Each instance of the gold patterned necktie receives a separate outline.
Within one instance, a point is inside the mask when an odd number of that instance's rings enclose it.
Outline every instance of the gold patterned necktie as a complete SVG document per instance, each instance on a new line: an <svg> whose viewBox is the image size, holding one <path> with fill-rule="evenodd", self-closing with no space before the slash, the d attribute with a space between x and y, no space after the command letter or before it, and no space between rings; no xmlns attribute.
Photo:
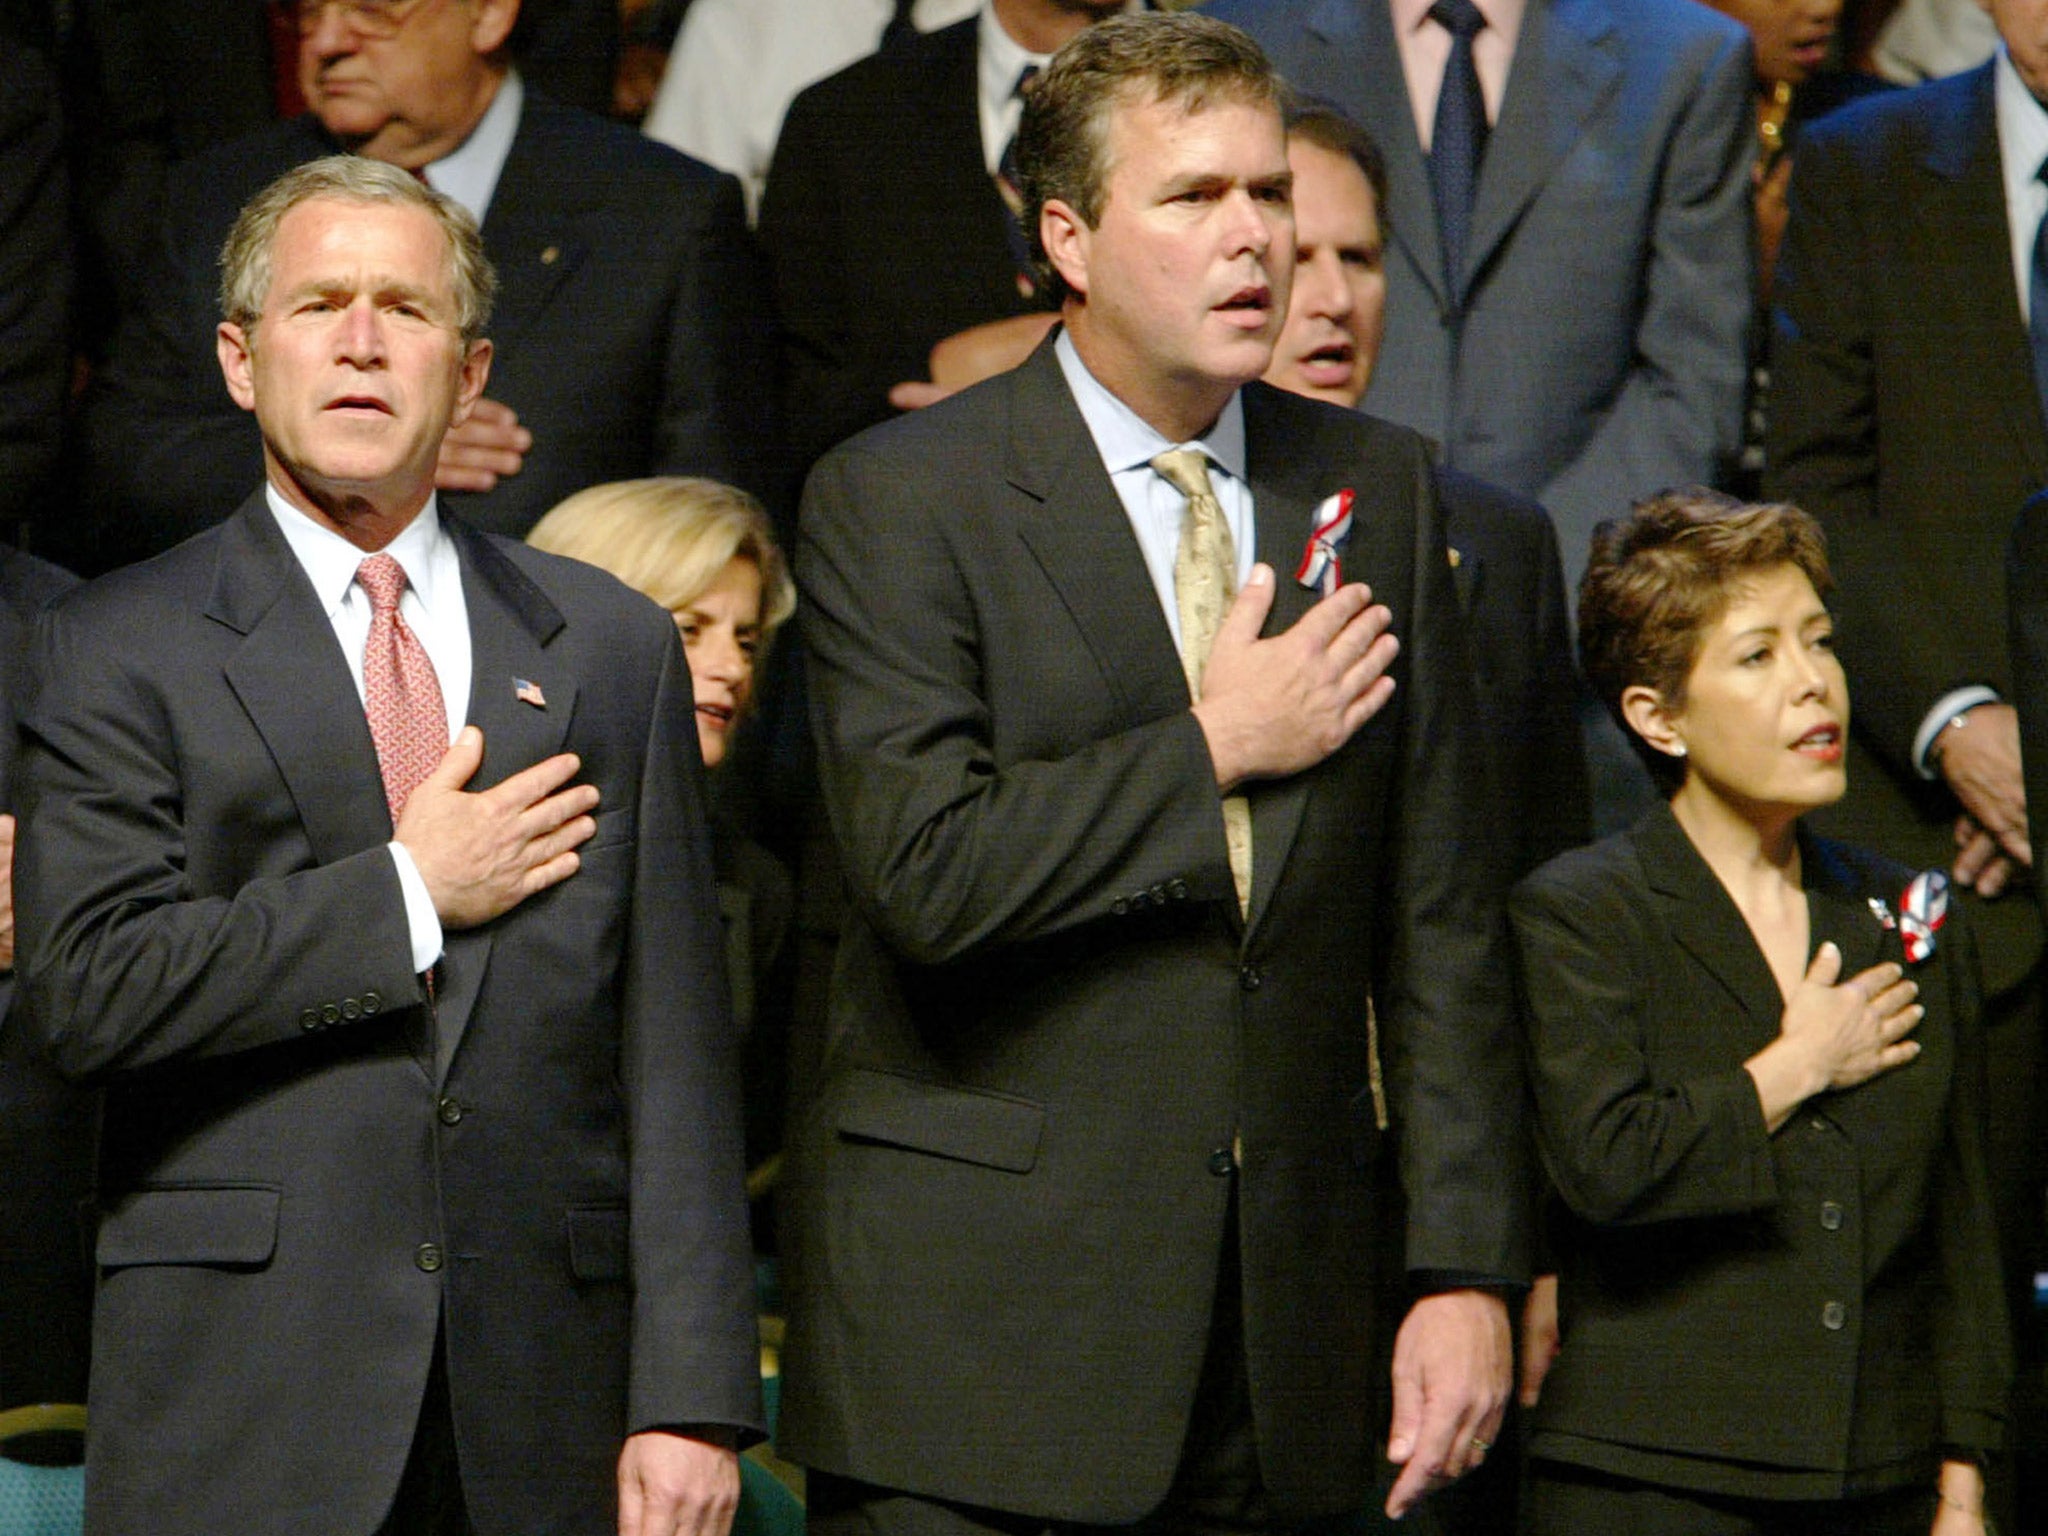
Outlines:
<svg viewBox="0 0 2048 1536"><path fill-rule="evenodd" d="M1172 449L1151 459L1151 467L1187 498L1174 568L1176 603L1180 627L1182 661L1192 700L1202 698L1202 680L1217 631L1236 594L1236 557L1232 535L1208 475L1206 456L1198 449ZM1252 830L1248 801L1243 795L1230 795L1221 800L1229 861L1242 916L1248 914L1252 872Z"/></svg>

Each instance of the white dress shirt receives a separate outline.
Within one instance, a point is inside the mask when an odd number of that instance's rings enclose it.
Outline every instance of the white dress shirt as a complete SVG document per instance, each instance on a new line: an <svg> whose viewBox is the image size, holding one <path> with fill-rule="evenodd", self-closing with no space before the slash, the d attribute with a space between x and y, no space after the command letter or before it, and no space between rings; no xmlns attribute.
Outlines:
<svg viewBox="0 0 2048 1536"><path fill-rule="evenodd" d="M431 497L416 519L383 550L404 568L409 583L400 600L400 613L427 653L442 693L451 742L466 720L472 668L471 642L459 560L454 544L439 521L436 500ZM372 616L370 601L354 579L366 552L291 505L274 486L266 486L266 501L296 559L311 583L349 667L360 700L365 697L364 652ZM408 850L396 841L389 844L404 896L415 971L427 971L442 953L443 933L432 900Z"/></svg>
<svg viewBox="0 0 2048 1536"><path fill-rule="evenodd" d="M1206 456L1212 487L1231 533L1236 561L1235 584L1241 590L1255 562L1255 523L1252 494L1246 476L1246 443L1241 393L1234 393L1207 435L1183 444L1167 440L1106 388L1087 369L1068 334L1062 331L1055 344L1056 357L1136 536L1177 650L1181 644L1175 566L1188 498L1151 467L1151 459L1174 448L1195 448Z"/></svg>
<svg viewBox="0 0 2048 1536"><path fill-rule="evenodd" d="M1429 153L1442 79L1451 52L1452 34L1428 15L1433 0L1381 0L1390 5L1393 25L1421 147L1425 154ZM1474 0L1487 25L1473 39L1473 60L1489 123L1497 123L1527 0Z"/></svg>
<svg viewBox="0 0 2048 1536"><path fill-rule="evenodd" d="M517 131L523 107L523 84L516 71L507 71L482 119L456 150L422 169L427 184L465 208L482 226Z"/></svg>

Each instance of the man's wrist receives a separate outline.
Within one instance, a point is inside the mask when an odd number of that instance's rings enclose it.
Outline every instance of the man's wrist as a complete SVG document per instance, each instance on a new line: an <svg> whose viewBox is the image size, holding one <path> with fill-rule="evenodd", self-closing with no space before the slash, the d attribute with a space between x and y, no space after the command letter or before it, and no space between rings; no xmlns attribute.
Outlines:
<svg viewBox="0 0 2048 1536"><path fill-rule="evenodd" d="M1970 711L1982 705L2003 702L1997 691L1985 685L1970 685L1947 692L1927 711L1914 738L1911 761L1922 778L1932 781L1940 777L1939 760L1945 734L1965 719Z"/></svg>

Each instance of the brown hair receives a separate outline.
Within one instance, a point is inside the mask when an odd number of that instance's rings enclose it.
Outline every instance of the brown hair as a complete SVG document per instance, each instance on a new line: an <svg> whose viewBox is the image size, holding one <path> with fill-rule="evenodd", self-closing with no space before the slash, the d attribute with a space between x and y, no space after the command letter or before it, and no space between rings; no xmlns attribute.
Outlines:
<svg viewBox="0 0 2048 1536"><path fill-rule="evenodd" d="M1289 142L1298 139L1330 153L1353 160L1363 174L1373 194L1375 214L1384 236L1387 225L1388 182L1384 157L1368 133L1336 107L1319 99L1291 98L1284 111L1284 124Z"/></svg>
<svg viewBox="0 0 2048 1536"><path fill-rule="evenodd" d="M1091 230L1099 224L1109 172L1107 141L1109 111L1118 103L1148 100L1172 103L1191 113L1220 100L1278 107L1283 87L1266 56L1244 31L1213 18L1192 13L1145 12L1114 15L1083 30L1059 49L1027 93L1016 142L1022 225L1028 236L1033 264L1047 293L1057 302L1068 296L1066 285L1046 256L1040 235L1041 212L1048 201L1064 201Z"/></svg>
<svg viewBox="0 0 2048 1536"><path fill-rule="evenodd" d="M1683 708L1687 682L1708 629L1724 614L1744 581L1776 566L1791 565L1803 572L1824 600L1832 589L1822 532L1809 514L1784 503L1746 503L1714 491L1696 488L1665 492L1639 504L1627 518L1604 522L1595 530L1589 563L1580 586L1578 630L1581 663L1588 681L1668 794L1684 779L1684 765L1653 748L1628 726L1620 704L1625 689L1639 685L1653 689L1671 709Z"/></svg>
<svg viewBox="0 0 2048 1536"><path fill-rule="evenodd" d="M441 228L448 244L448 276L457 307L456 321L464 342L473 342L484 333L495 292L496 277L483 251L477 224L468 211L397 167L357 155L333 155L298 166L257 193L239 214L219 254L221 316L247 333L253 330L267 301L272 272L272 255L279 226L290 210L304 203L322 199L364 205L411 205L427 211Z"/></svg>

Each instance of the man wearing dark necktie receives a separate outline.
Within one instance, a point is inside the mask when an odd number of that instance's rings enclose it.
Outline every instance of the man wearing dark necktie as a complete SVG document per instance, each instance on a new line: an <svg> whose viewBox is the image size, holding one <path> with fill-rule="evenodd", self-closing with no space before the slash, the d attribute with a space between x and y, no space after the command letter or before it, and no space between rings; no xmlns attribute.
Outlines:
<svg viewBox="0 0 2048 1536"><path fill-rule="evenodd" d="M26 725L19 970L29 1034L66 1074L104 1087L86 1528L94 1533L288 1530L319 1536L490 1536L541 1531L720 1536L738 1492L734 1448L759 1423L734 1064L684 655L668 617L590 569L472 531L440 513L432 489L437 448L485 388L490 274L469 216L395 167L342 156L294 170L245 208L224 250L219 357L229 392L261 427L268 484L221 527L84 591L43 624L37 666L65 686L45 691Z"/></svg>
<svg viewBox="0 0 2048 1536"><path fill-rule="evenodd" d="M936 1536L1128 1525L1142 1532L1277 1532L1383 1505L1397 1515L1486 1454L1506 1392L1505 1292L1526 1265L1519 1067L1511 1033L1491 808L1466 753L1472 690L1426 447L1414 433L1260 385L1285 313L1295 245L1277 78L1245 34L1199 15L1113 16L1056 53L1026 105L1017 155L1041 278L1060 299L1062 328L1017 369L858 437L823 460L807 488L800 556L822 787L851 893L818 1089L790 1137L790 1312L780 1445L808 1467L812 1536ZM1311 533L1349 493L1357 504L1330 594L1298 571Z"/></svg>

